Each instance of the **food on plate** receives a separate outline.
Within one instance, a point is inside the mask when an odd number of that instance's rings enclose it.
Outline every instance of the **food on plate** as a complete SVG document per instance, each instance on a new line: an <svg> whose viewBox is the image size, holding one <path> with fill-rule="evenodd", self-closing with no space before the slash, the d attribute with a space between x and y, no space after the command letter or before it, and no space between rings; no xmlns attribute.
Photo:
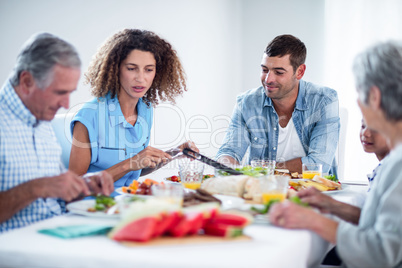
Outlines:
<svg viewBox="0 0 402 268"><path fill-rule="evenodd" d="M116 205L116 202L113 197L101 195L97 195L95 199L95 203L94 207L88 208L87 212L93 212L102 211L107 212L108 210L109 209L115 205ZM115 213L118 213L118 211L115 211Z"/></svg>
<svg viewBox="0 0 402 268"><path fill-rule="evenodd" d="M180 184L181 180L180 176L173 175L173 176L166 178L166 180L174 182L179 182ZM210 174L205 174L207 175L203 175L203 181L210 178L214 177L214 175Z"/></svg>
<svg viewBox="0 0 402 268"><path fill-rule="evenodd" d="M136 180L135 180L128 186L124 186L122 187L122 191L125 193L143 195L150 195L152 194L151 189L152 185L157 184L163 184L163 182L160 183L154 180L148 178L143 181L144 182L139 182Z"/></svg>
<svg viewBox="0 0 402 268"><path fill-rule="evenodd" d="M341 184L338 182L333 181L323 177L319 176L315 176L312 180L319 183L324 185L331 189L332 190L340 190L341 188Z"/></svg>
<svg viewBox="0 0 402 268"><path fill-rule="evenodd" d="M240 171L241 172L245 175L255 177L264 176L262 175L267 175L267 169L263 167L253 167L249 165L247 165L247 166L235 168L236 171ZM222 170L218 170L216 171L219 175L224 176L231 176L231 174Z"/></svg>
<svg viewBox="0 0 402 268"><path fill-rule="evenodd" d="M336 177L335 175L327 175L323 177L325 178L332 181L336 182L340 182L339 181Z"/></svg>
<svg viewBox="0 0 402 268"><path fill-rule="evenodd" d="M207 191L212 194L219 194L232 196L243 197L245 190L245 185L247 181L250 177L246 175L234 175L236 176L215 177L205 181L201 186L201 188Z"/></svg>
<svg viewBox="0 0 402 268"><path fill-rule="evenodd" d="M188 192L184 194L183 199L183 207L186 207L207 202L215 202L221 204L221 201L205 190L201 189L197 189L196 191L192 192Z"/></svg>
<svg viewBox="0 0 402 268"><path fill-rule="evenodd" d="M302 178L302 174L300 174L297 172L291 172L287 169L275 169L274 174L275 175L286 175L291 177L291 179L298 179Z"/></svg>
<svg viewBox="0 0 402 268"><path fill-rule="evenodd" d="M319 176L315 176L313 179L309 180L289 180L289 184L290 190L288 191L296 190L294 191L299 191L303 189L305 189L309 187L313 187L323 192L324 191L328 191L341 190L342 188L341 184L339 182L335 182Z"/></svg>
<svg viewBox="0 0 402 268"><path fill-rule="evenodd" d="M253 218L249 213L245 213L240 211L226 211L224 212L218 213L216 216L210 219L209 224L220 224L231 225L239 227L244 227L252 223L253 219Z"/></svg>
<svg viewBox="0 0 402 268"><path fill-rule="evenodd" d="M207 224L204 228L204 232L206 235L223 237L224 238L232 238L240 236L243 234L243 228L237 226L222 224Z"/></svg>
<svg viewBox="0 0 402 268"><path fill-rule="evenodd" d="M259 214L267 214L272 205L276 203L281 202L279 199L273 199L268 202L264 204L263 208L258 208L254 206L251 207L251 210L256 213ZM308 207L308 204L304 202L302 202L300 198L297 196L291 196L293 197L289 197L288 200L302 206L307 207Z"/></svg>
<svg viewBox="0 0 402 268"><path fill-rule="evenodd" d="M245 184L243 196L241 196L245 199L252 200L260 203L261 199L260 184L259 179L251 177L249 178L248 178Z"/></svg>
<svg viewBox="0 0 402 268"><path fill-rule="evenodd" d="M122 227L116 231L111 235L111 238L117 241L133 241L144 242L148 241L152 238L158 222L157 216L147 216L137 219L135 219Z"/></svg>
<svg viewBox="0 0 402 268"><path fill-rule="evenodd" d="M156 199L147 199L146 201L133 203L124 213L121 220L112 230L108 235L112 239L118 241L125 241L146 242L152 239L164 236L180 237L194 235L211 235L225 237L232 237L241 233L242 229L253 221L253 218L245 213L231 212L225 212L221 214L218 203L206 203L182 209L176 205L168 204Z"/></svg>

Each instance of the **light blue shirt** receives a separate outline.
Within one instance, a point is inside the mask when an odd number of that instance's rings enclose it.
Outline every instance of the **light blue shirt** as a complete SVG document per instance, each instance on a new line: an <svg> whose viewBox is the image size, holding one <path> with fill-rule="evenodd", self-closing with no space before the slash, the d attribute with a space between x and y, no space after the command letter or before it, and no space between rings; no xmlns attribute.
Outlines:
<svg viewBox="0 0 402 268"><path fill-rule="evenodd" d="M337 94L335 90L325 87L320 87L311 83L300 80L299 87L299 92L296 100L296 104L292 116L296 131L307 156L301 158L302 163L321 163L323 166L323 173L327 173L336 174L337 166L335 160L335 154L339 138L340 123L339 114L339 106ZM232 157L240 163L248 149L250 154L247 163L254 159L267 159L276 160L277 155L279 128L279 120L271 99L267 97L262 86L258 88L250 90L237 97L237 103L234 110L230 124L224 139L223 144L217 153L216 158L226 155Z"/></svg>
<svg viewBox="0 0 402 268"><path fill-rule="evenodd" d="M344 221L340 221L337 231L337 251L345 266L350 267L402 267L402 207L401 203L402 191L402 145L399 145L384 159L365 201L360 216L358 226Z"/></svg>
<svg viewBox="0 0 402 268"><path fill-rule="evenodd" d="M79 121L87 128L91 147L91 161L87 172L95 172L107 169L114 165L134 156L146 148L149 144L150 135L153 119L153 108L139 99L137 106L138 117L134 126L127 122L122 112L117 96L112 99L109 93L106 97L98 99L96 98L84 104L70 124L72 134L75 122ZM128 173L114 183L115 188L129 185L133 180L137 180L141 174L141 170L136 170Z"/></svg>
<svg viewBox="0 0 402 268"><path fill-rule="evenodd" d="M60 162L61 152L61 148L58 143L50 123L45 121L38 121L32 113L27 109L8 80L0 90L0 191L6 191L18 185L40 177L59 175L64 168ZM65 205L63 201L58 202L55 198L39 198L17 213L10 219L0 224L0 233L15 228L19 228L35 222L49 218L55 215L59 215L65 211Z"/></svg>

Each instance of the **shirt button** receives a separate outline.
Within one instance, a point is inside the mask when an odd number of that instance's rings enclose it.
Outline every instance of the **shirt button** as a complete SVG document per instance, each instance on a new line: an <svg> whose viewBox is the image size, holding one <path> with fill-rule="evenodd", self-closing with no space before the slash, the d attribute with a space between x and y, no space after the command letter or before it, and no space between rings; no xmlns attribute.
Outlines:
<svg viewBox="0 0 402 268"><path fill-rule="evenodd" d="M274 130L275 131L278 129L275 127Z"/></svg>
<svg viewBox="0 0 402 268"><path fill-rule="evenodd" d="M273 150L276 150L276 147L273 147Z"/></svg>
<svg viewBox="0 0 402 268"><path fill-rule="evenodd" d="M257 138L257 137L255 137L254 139L256 142Z"/></svg>

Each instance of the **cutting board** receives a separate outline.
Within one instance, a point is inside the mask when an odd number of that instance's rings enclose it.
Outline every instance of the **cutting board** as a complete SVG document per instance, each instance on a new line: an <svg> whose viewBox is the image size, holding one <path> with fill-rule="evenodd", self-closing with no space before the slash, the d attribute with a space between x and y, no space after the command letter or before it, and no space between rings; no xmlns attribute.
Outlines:
<svg viewBox="0 0 402 268"><path fill-rule="evenodd" d="M224 238L215 236L201 235L195 235L189 236L179 238L169 237L161 237L153 239L147 242L121 242L121 244L128 247L151 246L164 246L179 245L196 244L219 243L235 242L246 241L251 241L251 237L244 235L234 238Z"/></svg>

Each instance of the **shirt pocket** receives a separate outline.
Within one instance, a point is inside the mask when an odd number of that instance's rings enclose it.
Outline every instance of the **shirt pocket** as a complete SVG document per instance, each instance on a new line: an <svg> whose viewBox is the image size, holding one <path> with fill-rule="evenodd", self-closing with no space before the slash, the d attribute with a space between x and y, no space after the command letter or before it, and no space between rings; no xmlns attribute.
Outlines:
<svg viewBox="0 0 402 268"><path fill-rule="evenodd" d="M99 148L98 153L98 157L97 161L95 165L102 169L106 169L112 166L125 160L127 155L126 150L125 148L122 148L104 147L103 146Z"/></svg>
<svg viewBox="0 0 402 268"><path fill-rule="evenodd" d="M266 152L268 148L268 139L264 138L266 137L261 137L256 135L252 133L250 133L250 155L249 159L251 160L256 159L262 159L267 157L267 153Z"/></svg>

